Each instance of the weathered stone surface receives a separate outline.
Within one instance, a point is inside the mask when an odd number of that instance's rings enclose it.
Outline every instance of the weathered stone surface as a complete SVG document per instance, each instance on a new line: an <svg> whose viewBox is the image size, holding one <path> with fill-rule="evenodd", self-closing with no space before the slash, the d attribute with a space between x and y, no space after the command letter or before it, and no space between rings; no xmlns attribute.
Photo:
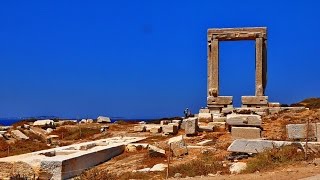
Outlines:
<svg viewBox="0 0 320 180"><path fill-rule="evenodd" d="M221 96L213 97L215 96L210 96L208 97L207 98L207 104L210 105L228 105L232 104L233 100L233 96Z"/></svg>
<svg viewBox="0 0 320 180"><path fill-rule="evenodd" d="M143 146L142 145L134 144L130 144L126 145L125 151L128 152L134 152L139 151L143 149Z"/></svg>
<svg viewBox="0 0 320 180"><path fill-rule="evenodd" d="M134 126L134 131L137 132L145 132L146 131L146 127L143 125L136 125L138 126Z"/></svg>
<svg viewBox="0 0 320 180"><path fill-rule="evenodd" d="M316 123L316 137L318 142L320 142L320 123Z"/></svg>
<svg viewBox="0 0 320 180"><path fill-rule="evenodd" d="M162 129L162 127L154 127L150 129L150 132L153 133L161 133Z"/></svg>
<svg viewBox="0 0 320 180"><path fill-rule="evenodd" d="M161 120L160 123L161 126L166 125L167 125L172 122L169 120Z"/></svg>
<svg viewBox="0 0 320 180"><path fill-rule="evenodd" d="M46 120L38 120L33 123L33 126L45 126L47 123L47 125L52 124L53 126L54 122L55 121L48 119Z"/></svg>
<svg viewBox="0 0 320 180"><path fill-rule="evenodd" d="M239 40L255 40L256 38L260 38L267 39L267 28L265 27L251 27L247 28L214 28L208 29L207 36L208 34L208 40L215 39L223 41L225 41L232 40L230 41Z"/></svg>
<svg viewBox="0 0 320 180"><path fill-rule="evenodd" d="M268 96L243 96L241 97L242 101L242 104L245 105L267 105L268 103Z"/></svg>
<svg viewBox="0 0 320 180"><path fill-rule="evenodd" d="M149 156L154 157L164 157L165 155L165 150L164 150L152 145L149 145Z"/></svg>
<svg viewBox="0 0 320 180"><path fill-rule="evenodd" d="M153 166L150 170L151 172L160 171L164 171L167 167L167 165L165 164L159 163L161 164L157 164Z"/></svg>
<svg viewBox="0 0 320 180"><path fill-rule="evenodd" d="M268 115L269 113L269 109L268 107L256 108L252 107L248 107L246 108L235 108L234 111L235 113L240 114L253 114L264 115Z"/></svg>
<svg viewBox="0 0 320 180"><path fill-rule="evenodd" d="M281 104L278 102L269 102L268 105L268 107L281 107Z"/></svg>
<svg viewBox="0 0 320 180"><path fill-rule="evenodd" d="M183 120L172 120L172 123L176 123L180 125L182 121Z"/></svg>
<svg viewBox="0 0 320 180"><path fill-rule="evenodd" d="M242 171L246 169L247 165L245 162L236 162L238 163L234 163L230 166L229 170L231 174L238 174Z"/></svg>
<svg viewBox="0 0 320 180"><path fill-rule="evenodd" d="M103 139L95 141L76 144L45 150L14 156L4 158L0 158L0 162L13 162L17 161L28 164L31 168L29 169L35 169L45 173L48 175L51 174L50 179L68 179L81 174L83 171L108 160L122 153L126 144L146 139L141 137L112 137L114 138ZM98 146L91 148L87 150L78 150L80 146L93 143L98 144L99 142L107 145ZM54 150L55 154L49 153ZM17 170L18 166L15 166L16 171ZM19 171L19 173L24 173L23 171ZM48 157L44 154L50 155ZM56 156L50 156L56 154ZM34 174L32 172L32 177Z"/></svg>
<svg viewBox="0 0 320 180"><path fill-rule="evenodd" d="M208 68L207 73L208 71L207 90L207 96L218 96L219 94L219 41L215 39L215 40L210 39L210 44L208 44L208 51L207 49L208 55Z"/></svg>
<svg viewBox="0 0 320 180"><path fill-rule="evenodd" d="M199 113L210 113L210 110L206 108L207 109L201 109L200 108Z"/></svg>
<svg viewBox="0 0 320 180"><path fill-rule="evenodd" d="M234 108L232 107L225 107L227 108L222 108L221 113L225 114L229 114L233 113Z"/></svg>
<svg viewBox="0 0 320 180"><path fill-rule="evenodd" d="M261 129L256 127L232 127L231 132L232 138L235 139L256 139L261 138Z"/></svg>
<svg viewBox="0 0 320 180"><path fill-rule="evenodd" d="M210 113L199 113L198 118L199 122L212 122L212 114Z"/></svg>
<svg viewBox="0 0 320 180"><path fill-rule="evenodd" d="M229 146L227 150L231 152L235 152L254 153L258 153L262 152L267 149L271 149L275 147L281 147L279 146L289 145L293 143L294 142L284 141L279 141L265 140L261 140L255 139L257 140L247 139L236 139L238 140L234 140L232 144Z"/></svg>
<svg viewBox="0 0 320 180"><path fill-rule="evenodd" d="M178 126L174 124L175 125L164 125L162 126L162 130L164 134L177 134L178 132Z"/></svg>
<svg viewBox="0 0 320 180"><path fill-rule="evenodd" d="M198 126L198 118L189 118L185 120L185 131L186 135L193 135L197 134Z"/></svg>
<svg viewBox="0 0 320 180"><path fill-rule="evenodd" d="M12 136L16 139L20 140L24 139L22 140L26 140L30 138L28 137L19 130L14 130L12 131L11 132Z"/></svg>
<svg viewBox="0 0 320 180"><path fill-rule="evenodd" d="M197 145L204 146L212 145L214 142L213 140L205 140L203 141L202 141L198 143L197 144Z"/></svg>
<svg viewBox="0 0 320 180"><path fill-rule="evenodd" d="M226 122L226 119L228 118L224 117L213 117L213 122Z"/></svg>
<svg viewBox="0 0 320 180"><path fill-rule="evenodd" d="M235 126L239 125L252 126L261 126L262 122L262 120L260 115L254 115L236 114L229 114L231 115L227 115L227 120L226 122L230 125Z"/></svg>
<svg viewBox="0 0 320 180"><path fill-rule="evenodd" d="M288 138L291 139L305 139L307 136L307 129L308 131L308 138L311 139L315 139L317 134L316 129L316 124L314 123L310 123L309 126L309 128L307 128L307 124L290 124L286 125L287 133Z"/></svg>
<svg viewBox="0 0 320 180"><path fill-rule="evenodd" d="M226 131L226 122L212 122L208 123L208 125L209 126L213 127L213 130L216 132L221 132Z"/></svg>
<svg viewBox="0 0 320 180"><path fill-rule="evenodd" d="M97 122L100 123L111 123L111 119L108 117L100 116L97 118Z"/></svg>
<svg viewBox="0 0 320 180"><path fill-rule="evenodd" d="M201 132L213 132L214 130L215 129L211 126L198 126L198 131Z"/></svg>
<svg viewBox="0 0 320 180"><path fill-rule="evenodd" d="M182 135L178 136L171 138L168 140L168 145L169 143L171 151L173 154L173 156L177 156L176 157L187 154L188 152L188 150L185 142Z"/></svg>

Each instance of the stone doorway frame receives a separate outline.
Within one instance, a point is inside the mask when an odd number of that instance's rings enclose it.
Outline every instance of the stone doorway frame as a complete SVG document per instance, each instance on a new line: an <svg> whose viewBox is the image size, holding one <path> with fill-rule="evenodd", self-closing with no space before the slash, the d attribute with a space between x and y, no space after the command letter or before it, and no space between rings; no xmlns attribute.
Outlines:
<svg viewBox="0 0 320 180"><path fill-rule="evenodd" d="M212 28L207 30L208 46L207 54L208 58L208 64L207 99L207 105L209 109L214 110L220 110L224 107L232 107L233 97L231 96L219 96L219 42L222 41L255 40L255 56L256 54L255 63L255 96L242 96L242 107L263 107L268 106L268 97L264 95L267 82L267 27L249 27L247 28Z"/></svg>

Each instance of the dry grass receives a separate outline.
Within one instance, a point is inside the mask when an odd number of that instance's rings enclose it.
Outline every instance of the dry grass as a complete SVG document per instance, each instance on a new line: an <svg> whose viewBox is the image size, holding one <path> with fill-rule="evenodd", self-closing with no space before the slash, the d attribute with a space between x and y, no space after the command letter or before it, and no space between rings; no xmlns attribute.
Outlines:
<svg viewBox="0 0 320 180"><path fill-rule="evenodd" d="M9 156L16 155L33 152L46 149L47 149L51 148L44 143L32 140L21 140L17 141L14 143L7 143L5 140L1 139L0 140L0 158Z"/></svg>
<svg viewBox="0 0 320 180"><path fill-rule="evenodd" d="M214 174L218 172L216 171L220 171L223 173L227 173L228 169L224 167L221 161L217 161L212 155L211 153L207 153L209 154L204 154L200 155L197 159L189 161L189 162L175 166L169 168L169 176L172 177L177 173L178 173L182 174L182 178L187 176L192 177L196 176L207 175L210 173Z"/></svg>
<svg viewBox="0 0 320 180"><path fill-rule="evenodd" d="M81 174L79 178L75 178L77 179L84 180L101 180L99 179L104 180L115 180L119 179L115 176L107 172L108 171L99 170L95 168L88 170Z"/></svg>
<svg viewBox="0 0 320 180"><path fill-rule="evenodd" d="M299 148L293 145L289 145L291 146L285 146L278 148L274 148L270 150L265 151L262 153L257 154L254 158L248 160L247 165L247 169L243 172L248 173L252 173L258 171L262 171L271 170L277 167L284 165L292 164L299 161L303 161L304 159L304 154L303 150L299 150Z"/></svg>
<svg viewBox="0 0 320 180"><path fill-rule="evenodd" d="M67 127L60 127L51 133L53 135L58 135L60 140L76 140L90 138L94 135L100 133L100 129L99 127L95 127L77 126L71 126Z"/></svg>
<svg viewBox="0 0 320 180"><path fill-rule="evenodd" d="M165 179L165 172L146 172L148 173L140 172L127 172L122 174L120 175L122 176L116 177L120 180L136 179L137 180L154 180Z"/></svg>

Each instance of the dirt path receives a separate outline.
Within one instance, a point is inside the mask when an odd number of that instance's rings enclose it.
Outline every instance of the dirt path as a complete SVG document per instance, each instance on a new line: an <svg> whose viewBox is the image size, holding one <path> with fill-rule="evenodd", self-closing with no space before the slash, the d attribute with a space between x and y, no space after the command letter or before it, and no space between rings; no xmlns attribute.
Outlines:
<svg viewBox="0 0 320 180"><path fill-rule="evenodd" d="M247 174L231 175L221 175L210 177L207 176L205 177L183 178L186 179L190 179L194 180L198 179L205 180L212 180L210 179L219 180L239 180L237 179L246 180L258 179L261 180L271 180L269 179L276 180L296 180L305 178L310 177L310 180L315 178L315 179L319 178L320 180L320 166L315 166L312 164L307 165L303 164L299 164L299 165L290 166L285 168L281 168L274 171L258 173Z"/></svg>

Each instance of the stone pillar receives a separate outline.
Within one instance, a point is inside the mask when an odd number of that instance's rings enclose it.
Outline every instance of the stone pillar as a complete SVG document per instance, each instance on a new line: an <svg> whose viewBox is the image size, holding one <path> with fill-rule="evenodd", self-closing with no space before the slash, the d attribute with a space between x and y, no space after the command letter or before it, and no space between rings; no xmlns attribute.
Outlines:
<svg viewBox="0 0 320 180"><path fill-rule="evenodd" d="M209 44L208 49L208 97L211 96L217 97L219 94L219 40L215 39L213 39L212 41L211 39L211 44Z"/></svg>
<svg viewBox="0 0 320 180"><path fill-rule="evenodd" d="M263 59L263 38L256 38L256 61L255 65L256 65L255 69L256 73L255 92L255 96L262 96L264 95L263 74L264 74L263 71L264 68L262 67L264 66Z"/></svg>
<svg viewBox="0 0 320 180"><path fill-rule="evenodd" d="M267 85L267 41L265 38L263 45L263 72L262 70L263 76L263 91L264 93Z"/></svg>

